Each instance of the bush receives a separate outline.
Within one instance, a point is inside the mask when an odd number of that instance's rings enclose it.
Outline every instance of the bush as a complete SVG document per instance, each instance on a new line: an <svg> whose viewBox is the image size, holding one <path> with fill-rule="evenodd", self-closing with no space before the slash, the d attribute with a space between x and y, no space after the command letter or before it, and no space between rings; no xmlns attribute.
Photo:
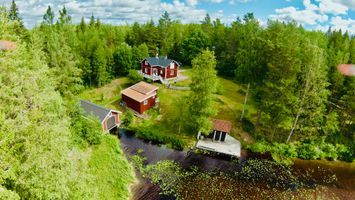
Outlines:
<svg viewBox="0 0 355 200"><path fill-rule="evenodd" d="M321 153L322 153L318 146L312 143L302 143L298 148L298 157L307 160L314 160L320 158Z"/></svg>
<svg viewBox="0 0 355 200"><path fill-rule="evenodd" d="M129 127L132 123L134 119L134 114L131 110L127 110L123 116L122 122L125 127Z"/></svg>
<svg viewBox="0 0 355 200"><path fill-rule="evenodd" d="M336 147L335 147L340 160L346 161L348 162L352 162L354 160L354 156L350 150L349 149L349 148L344 145L338 144L336 144Z"/></svg>
<svg viewBox="0 0 355 200"><path fill-rule="evenodd" d="M253 152L262 153L270 152L271 150L271 145L265 142L266 141L260 141L262 142L257 142L253 144L248 146L247 148Z"/></svg>
<svg viewBox="0 0 355 200"><path fill-rule="evenodd" d="M248 146L247 148L253 152L263 153L270 152L274 160L278 162L287 164L290 162L290 158L299 158L307 160L325 159L334 160L338 159L343 161L352 162L354 158L352 153L349 148L343 145L338 144L334 145L330 143L326 143L324 138L319 139L308 139L298 143L285 144L283 143L276 143L270 144L264 141L258 142Z"/></svg>
<svg viewBox="0 0 355 200"><path fill-rule="evenodd" d="M144 78L143 76L139 74L137 70L132 70L134 69L130 70L129 69L129 73L128 76L130 80L131 83L134 84L145 79Z"/></svg>
<svg viewBox="0 0 355 200"><path fill-rule="evenodd" d="M178 150L183 150L183 147L186 145L185 142L177 138L169 136L167 136L161 133L158 127L154 126L147 123L142 124L135 127L132 127L132 131L134 131L136 135L136 137L145 140L150 141L156 144L166 144L171 146L171 148Z"/></svg>
<svg viewBox="0 0 355 200"><path fill-rule="evenodd" d="M102 128L102 126L98 119L92 116L91 116L87 118L83 117L81 112L80 110L76 110L69 114L71 114L71 131L73 134L75 143L78 144L85 145L84 141L91 145L98 144L100 144L101 140L101 137L103 133Z"/></svg>

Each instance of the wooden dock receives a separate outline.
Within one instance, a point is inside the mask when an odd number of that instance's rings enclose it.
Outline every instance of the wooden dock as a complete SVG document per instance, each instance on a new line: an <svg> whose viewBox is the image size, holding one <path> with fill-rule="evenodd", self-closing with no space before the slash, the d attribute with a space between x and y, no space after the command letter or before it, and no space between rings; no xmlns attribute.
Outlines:
<svg viewBox="0 0 355 200"><path fill-rule="evenodd" d="M195 146L198 149L205 150L217 153L219 153L227 155L234 156L239 158L241 155L241 143L237 140L228 134L227 133L225 140L226 141L215 141L209 138L206 138L198 140Z"/></svg>

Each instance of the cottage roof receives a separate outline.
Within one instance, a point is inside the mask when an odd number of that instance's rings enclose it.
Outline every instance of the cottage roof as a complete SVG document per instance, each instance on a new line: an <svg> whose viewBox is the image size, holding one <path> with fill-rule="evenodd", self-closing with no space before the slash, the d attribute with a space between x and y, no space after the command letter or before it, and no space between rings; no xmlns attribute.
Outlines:
<svg viewBox="0 0 355 200"><path fill-rule="evenodd" d="M16 47L16 43L11 41L1 40L0 41L0 50L14 50Z"/></svg>
<svg viewBox="0 0 355 200"><path fill-rule="evenodd" d="M156 86L152 85L142 81L132 86L121 91L121 94L123 94L139 102L141 102L150 97L151 95L152 97L152 92L156 91L159 88Z"/></svg>
<svg viewBox="0 0 355 200"><path fill-rule="evenodd" d="M147 62L152 66L160 66L164 68L170 65L171 62L174 62L174 60L169 59L166 57L149 57L145 59L148 61ZM179 67L180 65L179 63L175 61L178 65Z"/></svg>
<svg viewBox="0 0 355 200"><path fill-rule="evenodd" d="M337 67L339 72L344 75L349 76L355 76L355 64L342 64Z"/></svg>
<svg viewBox="0 0 355 200"><path fill-rule="evenodd" d="M85 116L89 116L92 115L96 116L100 119L101 123L111 111L110 109L106 108L100 106L85 100L80 100L81 108L83 109L84 113Z"/></svg>
<svg viewBox="0 0 355 200"><path fill-rule="evenodd" d="M231 131L232 127L232 123L229 121L217 119L212 119L213 125L213 130L225 132L229 133Z"/></svg>

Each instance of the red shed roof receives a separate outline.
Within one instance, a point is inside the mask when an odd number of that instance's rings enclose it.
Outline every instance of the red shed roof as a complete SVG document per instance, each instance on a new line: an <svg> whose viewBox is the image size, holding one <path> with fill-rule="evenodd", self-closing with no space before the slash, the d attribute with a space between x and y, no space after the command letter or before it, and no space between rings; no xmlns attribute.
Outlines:
<svg viewBox="0 0 355 200"><path fill-rule="evenodd" d="M347 76L355 76L355 64L339 64L337 68L340 73Z"/></svg>
<svg viewBox="0 0 355 200"><path fill-rule="evenodd" d="M212 119L213 125L213 130L225 132L229 133L231 131L232 127L232 123L229 121L217 119Z"/></svg>
<svg viewBox="0 0 355 200"><path fill-rule="evenodd" d="M0 41L0 50L14 50L16 47L16 43L11 41L1 40Z"/></svg>
<svg viewBox="0 0 355 200"><path fill-rule="evenodd" d="M133 99L138 102L141 102L145 100L155 94L156 93L152 93L158 89L158 87L141 81L141 82L138 83L132 86L121 91L121 95L122 94Z"/></svg>

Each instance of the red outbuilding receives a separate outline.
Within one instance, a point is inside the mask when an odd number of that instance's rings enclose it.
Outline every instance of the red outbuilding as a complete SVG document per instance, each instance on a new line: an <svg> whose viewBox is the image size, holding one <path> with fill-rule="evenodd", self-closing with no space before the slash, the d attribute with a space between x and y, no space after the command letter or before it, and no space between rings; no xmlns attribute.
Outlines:
<svg viewBox="0 0 355 200"><path fill-rule="evenodd" d="M106 108L103 107L90 102L85 100L81 100L80 102L83 113L86 116L92 116L96 117L100 121L102 125L102 129L105 131L109 131L114 129L114 128L119 126L120 123L119 116L122 112Z"/></svg>
<svg viewBox="0 0 355 200"><path fill-rule="evenodd" d="M147 83L142 81L132 86L121 91L122 99L123 104L124 104L128 107L141 114L142 114L147 110L155 106L156 106L159 101L157 94L158 87Z"/></svg>

